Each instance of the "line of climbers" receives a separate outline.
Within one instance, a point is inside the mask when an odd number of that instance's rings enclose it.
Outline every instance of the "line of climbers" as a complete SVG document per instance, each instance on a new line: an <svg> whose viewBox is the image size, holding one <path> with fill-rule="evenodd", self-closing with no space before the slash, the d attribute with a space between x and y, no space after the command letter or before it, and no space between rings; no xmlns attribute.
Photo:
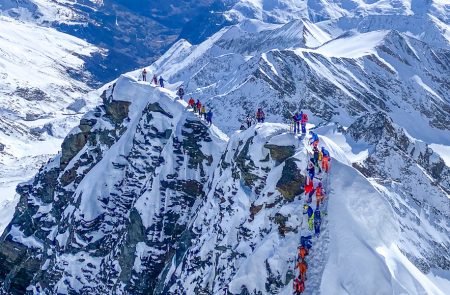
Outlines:
<svg viewBox="0 0 450 295"><path fill-rule="evenodd" d="M152 83L154 83L157 87L158 85L158 81L160 87L164 88L164 84L165 80L162 76L158 77L160 78L158 79L156 74L154 74L152 78ZM142 77L142 81L147 81L147 70L144 68L141 75Z"/></svg>
<svg viewBox="0 0 450 295"><path fill-rule="evenodd" d="M294 294L298 295L304 292L305 288L306 274L308 269L308 265L306 259L312 246L312 237L314 233L317 238L320 234L320 229L322 221L321 217L325 206L325 191L323 183L325 174L328 178L330 167L330 153L323 147L319 148L319 138L317 134L310 130L310 136L309 143L312 147L313 153L308 153L309 158L307 166L307 175L304 187L305 201L303 207L303 219L301 231L300 245L298 249L296 264L295 266L298 270L299 275L293 281ZM312 209L313 197L315 194L315 210ZM302 131L303 134L303 126Z"/></svg>
<svg viewBox="0 0 450 295"><path fill-rule="evenodd" d="M210 108L207 112L206 110L206 106L200 102L201 101L197 99L196 103L195 100L191 97L188 102L188 108L192 108L194 112L199 114L200 118L204 118L208 124L209 125L213 124L212 123L212 121L213 113L211 109Z"/></svg>
<svg viewBox="0 0 450 295"><path fill-rule="evenodd" d="M323 205L325 200L325 192L323 187L321 174L323 172L328 175L330 167L329 163L331 158L329 153L323 146L319 151L319 138L317 134L310 130L310 136L309 143L312 147L313 151L312 157L309 159L307 167L307 176L304 188L305 200L303 214L304 218L302 225L307 225L306 230L302 232L298 249L296 264L295 267L299 270L299 275L293 280L294 294L298 295L304 292L305 288L306 274L308 267L306 259L312 246L312 231L317 238L320 234L321 218L322 213L319 205ZM206 106L197 99L197 102L191 96L188 102L188 108L192 108L200 117L205 119L210 126L212 123L213 110L206 111ZM292 118L291 131L293 130L294 134L300 133L300 129L303 137L306 135L306 124L308 120L307 114L302 112L296 112ZM258 108L255 118L258 123L264 123L265 119L265 114L262 108ZM251 115L247 115L245 122L248 129L254 124L254 120ZM181 85L177 91L178 97L182 100L185 93ZM142 73L142 80L146 81L147 72L145 68ZM311 204L315 194L316 206L315 210L312 209ZM157 75L153 75L152 82L156 85L158 85ZM164 80L161 75L159 80L160 86L164 87ZM240 129L246 129L243 122ZM317 186L313 181L317 179ZM318 172L316 176L316 169Z"/></svg>

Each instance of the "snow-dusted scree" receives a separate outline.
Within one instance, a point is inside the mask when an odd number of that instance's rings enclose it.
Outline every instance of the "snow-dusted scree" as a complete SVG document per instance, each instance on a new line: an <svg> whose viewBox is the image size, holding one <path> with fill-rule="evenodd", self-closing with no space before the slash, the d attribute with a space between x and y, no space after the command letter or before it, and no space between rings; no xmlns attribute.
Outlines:
<svg viewBox="0 0 450 295"><path fill-rule="evenodd" d="M20 200L13 219L3 234L0 246L0 275L2 291L14 294L67 294L71 293L128 294L291 294L295 259L303 225L303 189L309 146L290 133L287 125L271 123L258 124L229 138L213 125L209 127L169 90L161 89L126 75L106 87L102 96L104 104L85 115L78 126L64 140L61 153L40 170L34 179L19 186ZM427 203L429 214L417 216L424 227L410 226L411 220L417 212L401 188L394 194L389 182L380 183L364 176L387 171L384 164L374 171L371 165L377 156L378 146L391 143L377 140L377 136L407 141L404 146L408 150L417 145L389 121L371 127L371 118L365 118L341 132L331 126L318 128L321 142L333 156L328 196L328 213L320 235L311 247L306 294L342 292L360 294L402 292L410 294L443 294L448 284L441 276L448 264L448 213L439 203L439 198L448 187L448 167L438 165L442 160L429 149L429 157L415 147L415 157L400 151L399 155L423 168L411 171L411 177L419 177L429 169L437 173L416 187L435 191ZM420 247L411 243L415 235L423 235L425 229L428 233ZM357 167L363 174L351 166L358 150L365 155ZM353 154L344 150L351 145ZM443 169L435 170L433 162Z"/></svg>

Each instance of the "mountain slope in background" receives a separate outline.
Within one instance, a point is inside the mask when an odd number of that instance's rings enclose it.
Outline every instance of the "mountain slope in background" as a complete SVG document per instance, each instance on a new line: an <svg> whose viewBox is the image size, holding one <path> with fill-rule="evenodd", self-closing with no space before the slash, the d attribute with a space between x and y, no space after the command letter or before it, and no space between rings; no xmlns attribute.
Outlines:
<svg viewBox="0 0 450 295"><path fill-rule="evenodd" d="M1 202L0 231L2 231L12 217L12 210L16 204L15 195L15 188L17 184L32 177L41 165L58 152L62 140L78 121L81 117L78 113L94 106L99 102L97 95L91 98L87 93L92 89L84 82L91 78L83 69L83 59L98 51L96 47L84 41L49 28L39 27L31 23L23 23L7 17L0 17L0 74L1 78L0 89L0 186Z"/></svg>
<svg viewBox="0 0 450 295"><path fill-rule="evenodd" d="M382 18L385 22L375 22L373 31L362 25L361 32L350 31L350 23L354 24L353 28L358 29L358 25L366 20L350 20L339 22L312 23L305 20L292 22L285 25L272 27L253 21L226 28L196 47L182 41L150 67L151 71L164 72L169 81L176 83L182 82L187 89L188 94L200 99L216 110L218 125L229 133L241 124L236 118L242 119L258 107L264 107L270 120L290 119L291 113L300 108L307 109L314 114L314 122L336 120L348 126L356 117L365 113L382 110L389 113L397 124L405 127L412 136L432 143L449 144L448 130L450 114L448 91L450 44L443 29L428 17L422 19L412 18L409 22L392 16ZM434 39L432 45L411 35L418 31L414 29L415 23L427 21L435 25L426 28L429 33L442 37ZM430 126L430 132L422 132L422 126ZM185 49L174 53L180 47Z"/></svg>
<svg viewBox="0 0 450 295"><path fill-rule="evenodd" d="M166 1L162 3L151 1L127 1L117 0L95 1L66 1L30 0L22 1L0 0L0 10L14 18L53 27L63 32L80 38L107 50L102 54L96 54L86 60L86 69L92 76L89 84L98 86L115 78L119 74L142 66L152 62L165 51L180 37L186 38L193 42L200 42L224 26L229 23L221 13L229 7L228 1L205 0L201 1Z"/></svg>

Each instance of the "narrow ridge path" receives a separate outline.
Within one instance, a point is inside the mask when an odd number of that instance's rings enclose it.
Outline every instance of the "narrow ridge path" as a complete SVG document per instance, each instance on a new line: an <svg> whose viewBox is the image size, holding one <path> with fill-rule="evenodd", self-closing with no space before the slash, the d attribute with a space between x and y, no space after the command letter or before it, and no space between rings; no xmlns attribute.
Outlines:
<svg viewBox="0 0 450 295"><path fill-rule="evenodd" d="M305 135L298 137L303 146L307 151L306 155L308 164L306 168L307 184L312 181L312 192L306 191L302 197L302 207L298 209L303 211L303 218L300 227L300 236L299 251L296 256L294 267L293 294L320 294L320 287L322 279L322 275L329 255L329 230L327 214L327 207L328 199L331 194L331 189L329 185L330 171L319 173L323 169L322 160L315 161L313 148L309 138ZM322 203L317 206L317 189L320 193L320 188L322 188L324 198ZM300 269L304 267L305 263L307 267L306 274L302 277ZM302 257L300 253L302 248L308 249L306 256ZM317 138L316 147L316 158L319 148L319 139ZM311 180L310 170L314 170L314 175ZM323 153L327 154L326 149ZM318 158L322 159L323 155Z"/></svg>

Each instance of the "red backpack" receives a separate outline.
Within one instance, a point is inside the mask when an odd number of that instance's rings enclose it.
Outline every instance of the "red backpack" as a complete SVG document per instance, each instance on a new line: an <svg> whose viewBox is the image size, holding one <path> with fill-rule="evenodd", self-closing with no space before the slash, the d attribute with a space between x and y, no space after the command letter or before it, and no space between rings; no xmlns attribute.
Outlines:
<svg viewBox="0 0 450 295"><path fill-rule="evenodd" d="M303 113L302 117L302 121L305 122L309 121L308 120L308 115L305 113Z"/></svg>

